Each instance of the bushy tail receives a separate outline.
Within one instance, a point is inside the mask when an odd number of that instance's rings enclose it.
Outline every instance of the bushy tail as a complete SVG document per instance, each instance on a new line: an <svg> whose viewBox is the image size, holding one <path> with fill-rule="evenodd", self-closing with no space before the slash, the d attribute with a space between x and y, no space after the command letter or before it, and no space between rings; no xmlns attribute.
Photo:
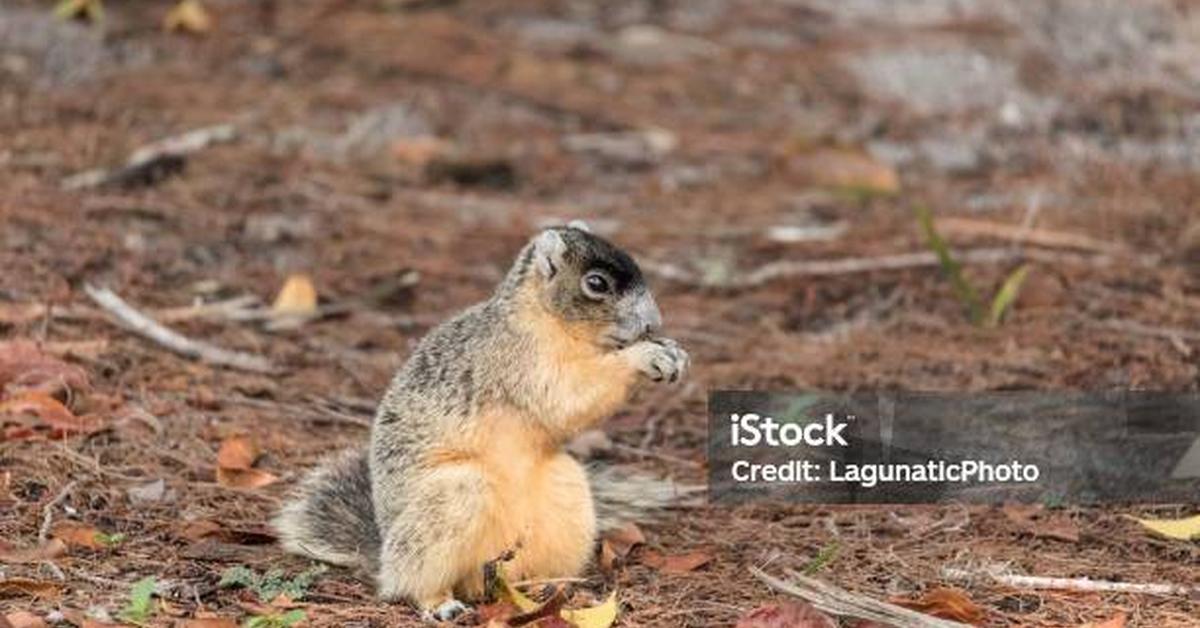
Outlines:
<svg viewBox="0 0 1200 628"><path fill-rule="evenodd" d="M310 472L300 485L297 493L284 506L273 522L283 548L289 552L339 565L359 568L370 573L375 571L381 543L374 515L367 452L365 447L341 453Z"/></svg>
<svg viewBox="0 0 1200 628"><path fill-rule="evenodd" d="M700 500L700 495L704 490L703 486L680 484L634 471L597 463L589 466L588 471L597 521L597 529L601 532L616 529L627 523L653 521L666 515L666 508L697 505Z"/></svg>
<svg viewBox="0 0 1200 628"><path fill-rule="evenodd" d="M314 469L301 483L296 494L284 506L273 522L283 548L288 552L338 565L357 568L372 574L377 570L381 541L374 515L367 453L364 448L341 453ZM601 532L614 529L630 522L652 521L665 515L666 508L691 505L697 502L703 487L681 485L637 472L605 465L593 464L588 468L598 528Z"/></svg>

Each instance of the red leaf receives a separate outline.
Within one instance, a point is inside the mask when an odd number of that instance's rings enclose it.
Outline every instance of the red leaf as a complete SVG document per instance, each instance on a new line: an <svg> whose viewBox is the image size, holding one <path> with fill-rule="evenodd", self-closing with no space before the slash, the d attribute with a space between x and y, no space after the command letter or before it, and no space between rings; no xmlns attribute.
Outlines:
<svg viewBox="0 0 1200 628"><path fill-rule="evenodd" d="M260 455L260 451L253 441L247 436L234 436L224 440L220 447L217 458L218 467L225 469L250 469Z"/></svg>
<svg viewBox="0 0 1200 628"><path fill-rule="evenodd" d="M26 340L0 341L0 392L34 391L52 394L65 390L80 392L88 389L88 379L86 374L80 367L69 364L44 352L36 343Z"/></svg>

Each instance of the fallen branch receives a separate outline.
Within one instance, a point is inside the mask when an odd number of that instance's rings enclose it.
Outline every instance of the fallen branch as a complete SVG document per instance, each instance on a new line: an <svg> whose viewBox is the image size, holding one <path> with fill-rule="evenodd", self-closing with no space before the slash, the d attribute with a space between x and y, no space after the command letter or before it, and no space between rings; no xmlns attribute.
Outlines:
<svg viewBox="0 0 1200 628"><path fill-rule="evenodd" d="M1175 596L1191 596L1200 595L1200 587L1188 585L1164 583L1134 583L1093 580L1086 578L1068 578L1029 576L1004 573L996 569L975 571L957 568L943 568L942 575L947 579L961 581L976 581L982 576L998 584L1023 589L1050 589L1083 592L1109 592Z"/></svg>
<svg viewBox="0 0 1200 628"><path fill-rule="evenodd" d="M1117 244L1074 233L1033 228L1025 225L1015 225L965 218L943 218L936 221L937 230L947 235L992 237L1012 241L1018 244L1029 244L1051 248L1063 248L1105 253L1119 252L1122 248Z"/></svg>
<svg viewBox="0 0 1200 628"><path fill-rule="evenodd" d="M53 499L43 507L43 516L41 525L39 529L38 537L39 543L43 544L47 542L51 528L54 508L63 502L69 495L76 485L76 481L71 481L65 485Z"/></svg>
<svg viewBox="0 0 1200 628"><path fill-rule="evenodd" d="M759 286L775 280L790 277L831 276L879 271L901 270L926 267L938 267L940 263L936 254L929 251L871 257L858 257L829 260L801 260L771 262L742 275L720 280L709 279L670 264L646 263L641 265L647 270L669 280L704 287L727 288L743 288ZM1113 259L1104 255L1092 255L1032 249L1023 251L1004 248L985 248L951 252L953 258L961 264L996 264L1035 261L1050 264L1074 264L1094 267L1108 265Z"/></svg>
<svg viewBox="0 0 1200 628"><path fill-rule="evenodd" d="M776 590L804 599L820 610L836 615L853 617L881 623L898 628L968 628L967 624L941 619L862 595L850 592L817 579L808 577L793 571L789 571L790 582L773 577L752 566L749 571L757 578Z"/></svg>
<svg viewBox="0 0 1200 628"><path fill-rule="evenodd" d="M1200 332L1186 329L1148 325L1136 321L1121 319L1107 319L1097 322L1107 328L1136 335L1167 339L1173 341L1183 340L1196 342L1200 341Z"/></svg>
<svg viewBox="0 0 1200 628"><path fill-rule="evenodd" d="M237 132L233 125L223 124L194 130L160 140L144 146L134 151L123 166L113 169L94 169L73 175L63 180L62 187L67 190L84 189L115 183L129 184L140 180L155 181L170 173L182 169L184 157L214 144L229 142L236 138Z"/></svg>
<svg viewBox="0 0 1200 628"><path fill-rule="evenodd" d="M181 355L216 365L247 371L263 373L273 373L278 370L265 358L245 353L227 350L204 342L191 339L165 327L132 307L109 289L85 285L84 290L92 300L115 317L129 330Z"/></svg>

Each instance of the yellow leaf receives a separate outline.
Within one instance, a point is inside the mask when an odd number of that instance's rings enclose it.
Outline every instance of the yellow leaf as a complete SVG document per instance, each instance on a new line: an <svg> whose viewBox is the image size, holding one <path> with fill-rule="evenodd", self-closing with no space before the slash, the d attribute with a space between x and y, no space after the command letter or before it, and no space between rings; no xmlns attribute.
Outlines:
<svg viewBox="0 0 1200 628"><path fill-rule="evenodd" d="M272 308L276 314L297 315L305 315L315 313L317 306L317 293L311 278L303 274L294 274L289 276L274 302Z"/></svg>
<svg viewBox="0 0 1200 628"><path fill-rule="evenodd" d="M60 19L78 19L98 23L102 21L104 16L103 6L100 0L64 0L57 5L55 11L55 15Z"/></svg>
<svg viewBox="0 0 1200 628"><path fill-rule="evenodd" d="M505 597L520 609L524 613L530 612L540 607L538 603L526 596L509 583L501 574L499 580L504 592Z"/></svg>
<svg viewBox="0 0 1200 628"><path fill-rule="evenodd" d="M618 612L618 606L615 589L603 603L592 607L574 610L561 610L562 618L579 628L607 628L615 622Z"/></svg>
<svg viewBox="0 0 1200 628"><path fill-rule="evenodd" d="M565 609L559 612L562 619L579 628L607 628L615 622L619 610L615 589L603 603L592 607L574 610ZM543 606L522 593L509 583L503 574L499 574L498 579L502 589L502 596L514 605L523 613L532 613Z"/></svg>
<svg viewBox="0 0 1200 628"><path fill-rule="evenodd" d="M1184 540L1200 539L1200 514L1187 518L1172 520L1162 520L1134 518L1140 523L1147 528L1159 534L1173 539Z"/></svg>
<svg viewBox="0 0 1200 628"><path fill-rule="evenodd" d="M163 28L168 31L180 31L198 34L206 33L211 30L213 23L212 17L198 0L182 0L164 17Z"/></svg>

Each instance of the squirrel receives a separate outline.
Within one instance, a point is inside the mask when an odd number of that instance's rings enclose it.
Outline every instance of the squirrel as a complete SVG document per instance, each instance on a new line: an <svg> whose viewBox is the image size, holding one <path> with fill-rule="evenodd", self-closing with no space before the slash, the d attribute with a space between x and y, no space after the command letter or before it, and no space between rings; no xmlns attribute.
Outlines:
<svg viewBox="0 0 1200 628"><path fill-rule="evenodd" d="M563 449L569 439L605 419L625 402L639 378L671 383L681 380L690 362L687 353L673 340L661 336L661 314L637 264L627 253L576 222L543 230L527 243L492 296L428 332L392 380L374 416L368 447L345 452L312 471L273 521L283 548L289 552L374 573L381 600L412 602L428 619L449 620L470 609L460 599L479 598L484 592L483 565L516 547L505 573L517 579L577 576L590 560L598 530L610 527L625 509L669 503L670 487L591 473Z"/></svg>

